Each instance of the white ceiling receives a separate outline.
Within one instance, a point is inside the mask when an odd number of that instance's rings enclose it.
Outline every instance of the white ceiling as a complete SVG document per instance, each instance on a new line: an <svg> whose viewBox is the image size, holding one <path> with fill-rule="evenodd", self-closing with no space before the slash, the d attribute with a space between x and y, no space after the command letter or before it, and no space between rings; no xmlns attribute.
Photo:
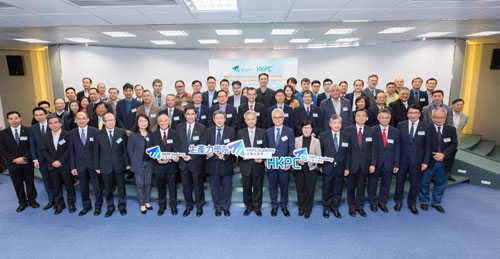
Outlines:
<svg viewBox="0 0 500 259"><path fill-rule="evenodd" d="M119 0L91 0L106 6L83 7L76 5L76 1L85 2L90 0L0 0L0 47L25 47L34 45L12 40L16 38L35 38L51 42L51 44L75 44L63 38L85 37L99 41L91 45L111 46L196 49L213 48L281 48L313 47L330 45L340 38L361 38L359 44L373 44L396 41L419 40L416 36L428 32L453 32L443 37L450 38L471 38L466 35L483 31L500 31L500 0L295 0L238 0L238 11L191 11L182 0L120 0L136 4L135 6L108 6ZM403 34L378 34L378 32L389 27L417 27ZM104 31L126 31L138 36L134 38L113 38L100 32ZM331 28L355 28L358 30L346 35L323 35ZM157 32L161 30L185 30L190 35L183 37L167 37ZM272 28L288 28L299 29L295 35L270 35ZM215 29L241 29L243 34L234 36L220 36L215 33ZM218 39L221 43L212 45L201 45L198 39ZM154 45L150 40L173 40L176 45ZM266 40L262 43L244 44L244 38L262 38ZM294 44L288 42L295 38L310 38L311 42ZM369 22L344 22L347 20L372 20ZM167 5L146 5L153 2ZM500 34L488 38L497 39Z"/></svg>

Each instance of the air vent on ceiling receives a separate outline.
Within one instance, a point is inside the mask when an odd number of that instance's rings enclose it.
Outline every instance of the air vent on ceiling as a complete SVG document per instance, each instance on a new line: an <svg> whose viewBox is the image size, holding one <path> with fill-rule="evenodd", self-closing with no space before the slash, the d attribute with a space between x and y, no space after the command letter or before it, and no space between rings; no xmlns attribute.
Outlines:
<svg viewBox="0 0 500 259"><path fill-rule="evenodd" d="M84 7L98 7L119 6L158 6L173 5L177 5L176 0L68 0L71 2L79 6Z"/></svg>

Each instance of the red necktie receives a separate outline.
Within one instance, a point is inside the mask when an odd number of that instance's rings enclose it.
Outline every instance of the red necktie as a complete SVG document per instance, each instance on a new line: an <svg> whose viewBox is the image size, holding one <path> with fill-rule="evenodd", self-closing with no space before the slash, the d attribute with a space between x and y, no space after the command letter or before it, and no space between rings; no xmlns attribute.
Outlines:
<svg viewBox="0 0 500 259"><path fill-rule="evenodd" d="M162 138L163 142L163 144L165 147L167 140L166 132L162 132L164 133L163 136L163 140Z"/></svg>
<svg viewBox="0 0 500 259"><path fill-rule="evenodd" d="M384 148L386 148L387 143L387 139L386 130L384 127L382 136L383 138Z"/></svg>
<svg viewBox="0 0 500 259"><path fill-rule="evenodd" d="M358 144L360 149L361 149L362 143L362 128L359 128L358 137Z"/></svg>
<svg viewBox="0 0 500 259"><path fill-rule="evenodd" d="M253 104L250 104L250 110L254 111L253 110Z"/></svg>

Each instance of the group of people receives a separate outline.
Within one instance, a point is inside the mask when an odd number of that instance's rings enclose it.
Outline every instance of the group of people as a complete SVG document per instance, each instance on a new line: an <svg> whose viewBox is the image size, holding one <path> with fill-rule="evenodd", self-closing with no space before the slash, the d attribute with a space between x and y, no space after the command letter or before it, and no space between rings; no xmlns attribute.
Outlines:
<svg viewBox="0 0 500 259"><path fill-rule="evenodd" d="M467 115L462 113L464 103L462 99L453 100L451 108L443 103L444 92L436 88L437 80L433 78L426 80L426 91L421 90L423 78L412 79L412 89L404 87L404 80L400 78L386 84L386 93L378 88L378 75L369 75L366 89L361 78L354 81L354 91L347 94L348 84L345 80L335 85L331 79L323 80L324 93L319 93L322 82L305 78L300 81L301 91L296 90L297 80L291 77L283 89L274 90L267 87L269 76L264 73L258 75L259 88L243 87L240 81L231 82L233 95L229 96L229 81L225 79L219 81L220 89L216 91L217 81L212 75L207 78L207 91L201 92L202 82L197 80L192 82L193 93L188 93L182 79L175 82L176 94L162 94L162 80L155 79L152 84L153 92L140 85L125 84L122 88L124 99L120 100L118 88L109 88L107 96L105 83L100 83L94 89L90 78L82 78L83 91L77 93L71 86L65 90L67 101L57 97L54 102L55 111L51 113L49 101L41 101L33 110L32 127L21 126L21 113L11 110L6 115L9 127L0 132L0 153L5 159L19 202L18 212L23 211L28 205L34 208L41 206L36 202L37 193L34 183L34 166L40 170L49 202L43 210L54 208L55 215L61 213L68 203L70 213L76 212L74 178L78 176L83 207L78 216L86 215L94 207L94 216L100 215L103 204L103 192L106 200L106 217L111 216L115 210L113 189L117 190L119 212L125 216L127 202L125 186L125 174L130 172L127 178L135 177L138 201L143 214L152 209L150 197L153 175L158 189L158 215L164 215L168 202L172 215L177 215L177 177L180 173L185 204L184 216L188 216L196 206L196 216L202 216L205 199L203 184L205 177L209 179L216 216L230 216L230 209L234 168L238 165L242 175L244 210L245 217L252 212L261 217L264 174L268 174L272 216L277 216L279 208L288 218L288 187L291 174L295 177L298 198L299 216L309 218L312 211L317 176L321 175L323 180L321 201L325 218L330 217L330 211L338 219L344 180L347 179L347 202L350 216L358 214L365 217L364 204L368 201L371 211L381 210L386 213L392 175L397 179L394 197L396 212L402 208L406 178L410 185L407 201L411 213L418 214L417 197L424 212L431 206L444 213L441 201L448 181L461 132L467 121ZM310 162L299 162L301 169L266 169L266 159L251 159L224 154L189 155L189 145L223 145L242 138L246 147L274 148L276 157L293 156L294 149L307 148L308 154L333 158L333 162L318 164ZM180 152L186 155L172 159L153 159L146 154L146 148L158 146L162 152ZM93 205L90 198L90 183L95 199ZM430 181L434 181L432 197L429 192ZM63 185L67 193L67 203L63 197Z"/></svg>

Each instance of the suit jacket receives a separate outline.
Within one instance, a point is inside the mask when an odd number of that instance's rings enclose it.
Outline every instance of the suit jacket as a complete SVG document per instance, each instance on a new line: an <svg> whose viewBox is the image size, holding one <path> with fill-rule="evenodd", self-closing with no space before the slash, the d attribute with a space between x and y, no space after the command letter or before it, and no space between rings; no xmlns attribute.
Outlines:
<svg viewBox="0 0 500 259"><path fill-rule="evenodd" d="M95 112L94 104L91 102L87 105L86 110L86 111L88 115L90 118L94 116ZM109 102L105 102L105 105L108 112L113 112L116 116L116 107L112 107L111 105L112 104L114 106L113 102L111 100L107 100L111 102L111 104Z"/></svg>
<svg viewBox="0 0 500 259"><path fill-rule="evenodd" d="M228 103L235 107L238 111L239 109L239 105L238 107L234 105L234 95L232 95L228 97ZM246 96L240 95L240 105L248 102L248 98Z"/></svg>
<svg viewBox="0 0 500 259"><path fill-rule="evenodd" d="M377 143L377 148L378 160L376 166L377 170L381 170L383 165L385 170L393 172L393 168L399 168L400 162L400 133L398 129L392 126L388 125L386 132L386 147L384 147L383 137L381 128L380 124L373 127L374 132L373 133L374 142L375 140Z"/></svg>
<svg viewBox="0 0 500 259"><path fill-rule="evenodd" d="M395 125L397 126L400 122L407 120L408 120L407 113L408 110L400 99L398 99L390 104L389 106L392 110L392 112L394 124ZM408 101L408 106L412 103L409 99Z"/></svg>
<svg viewBox="0 0 500 259"><path fill-rule="evenodd" d="M295 134L297 136L301 136L302 134L302 130L301 123L306 120L310 120L312 122L313 130L312 134L313 133L315 137L319 137L320 136L321 128L321 112L319 107L311 104L310 107L310 111L309 116L308 118L307 113L305 107L302 105L298 107L293 110L294 120L295 126L294 124Z"/></svg>
<svg viewBox="0 0 500 259"><path fill-rule="evenodd" d="M135 123L136 114L137 110L142 104L142 102L138 101L137 100L132 98L131 100L130 109L129 113L127 115L126 108L126 100L124 99L119 101L116 106L116 117L117 125L121 128L125 129L126 130L132 130L133 127Z"/></svg>
<svg viewBox="0 0 500 259"><path fill-rule="evenodd" d="M378 114L380 110L377 105L371 107L367 110L371 113L373 119L369 119L370 123L371 124L368 124L368 120L366 124L370 126L374 126L379 124L378 118ZM389 125L394 125L394 113L392 109L392 108L386 106L383 108L387 108L390 112L391 116L391 119Z"/></svg>
<svg viewBox="0 0 500 259"><path fill-rule="evenodd" d="M110 109L112 110L108 109L108 112L114 112L112 113L116 115L116 106L114 102L111 99L105 102L110 106L106 106L112 108Z"/></svg>
<svg viewBox="0 0 500 259"><path fill-rule="evenodd" d="M226 114L226 118L225 125L234 129L238 128L238 114L236 110L232 105L228 104L226 104L225 112ZM209 128L210 127L214 125L215 125L213 119L213 115L216 110L219 110L219 104L216 104L209 108L207 119Z"/></svg>
<svg viewBox="0 0 500 259"><path fill-rule="evenodd" d="M459 144L462 137L462 133L463 129L466 125L469 117L466 114L462 113L460 114L460 118L458 126L456 127L457 137Z"/></svg>
<svg viewBox="0 0 500 259"><path fill-rule="evenodd" d="M68 135L69 140L70 162L70 169L77 169L78 172L82 172L87 169L92 172L96 171L95 170L94 165L94 143L97 137L98 132L97 128L92 127L88 125L87 130L85 145L84 146L81 140L81 131L78 127L70 131Z"/></svg>
<svg viewBox="0 0 500 259"><path fill-rule="evenodd" d="M160 147L161 152L174 152L174 141L176 141L176 131L169 128L167 135L166 145L163 145L163 137L161 134L160 128L150 134L150 147L156 146ZM154 161L153 168L153 172L156 174L160 174L164 173L171 174L175 174L178 170L178 162L171 161L166 164L159 164L158 161Z"/></svg>
<svg viewBox="0 0 500 259"><path fill-rule="evenodd" d="M130 162L130 171L136 173L140 172L146 147L150 146L150 140L149 133L145 138L139 133L133 133L129 135L127 145L127 152Z"/></svg>
<svg viewBox="0 0 500 259"><path fill-rule="evenodd" d="M431 144L431 157L429 167L427 168L432 169L436 161L432 157L432 152L438 152L438 147L440 143L441 147L441 153L443 153L445 157L443 161L446 173L450 173L452 169L455 155L455 151L457 150L458 143L457 139L456 130L453 126L443 125L441 129L441 141L439 142L436 129L434 124L431 124L430 128L431 138L432 139Z"/></svg>
<svg viewBox="0 0 500 259"><path fill-rule="evenodd" d="M283 108L284 114L284 126L294 129L295 126L294 121L294 112L293 108L288 105L285 104ZM272 112L276 107L277 109L277 105L273 105L275 106L270 107L267 109L266 120L266 124L265 124L267 128L271 127L274 125L272 121Z"/></svg>
<svg viewBox="0 0 500 259"><path fill-rule="evenodd" d="M215 90L213 96L212 102L213 103L209 104L209 95L208 91L203 92L202 95L202 104L208 107L211 107L213 105L218 104L218 101L216 97L218 92L219 91Z"/></svg>
<svg viewBox="0 0 500 259"><path fill-rule="evenodd" d="M344 170L350 170L351 166L351 161L352 157L351 153L350 136L343 131L340 132L340 138L338 141L338 151L335 150L334 142L334 138L333 134L331 130L328 130L321 133L320 138L320 144L321 152L323 156L331 157L335 160L331 163L329 162L325 162L319 167L322 167L322 174L330 175L336 171L343 174Z"/></svg>
<svg viewBox="0 0 500 259"><path fill-rule="evenodd" d="M432 112L435 108L434 104L432 103L426 106L422 109L423 121L428 124L432 124ZM447 110L447 116L445 124L451 126L453 126L453 110L448 106L444 104L442 104L442 108Z"/></svg>
<svg viewBox="0 0 500 259"><path fill-rule="evenodd" d="M42 138L43 136L41 131L40 124L36 123L29 128L29 141L32 160L38 160L39 164L45 163L45 160L42 153L41 154ZM51 130L49 129L48 128L48 124L45 129L45 133L49 131Z"/></svg>
<svg viewBox="0 0 500 259"><path fill-rule="evenodd" d="M174 148L175 152L183 152L189 155L189 145L198 145L203 144L204 146L207 142L207 137L206 128L201 124L195 122L192 131L190 144L188 144L187 137L187 122L184 122L177 125L176 132L176 139L174 142ZM204 155L190 155L192 159L188 162L184 161L181 157L179 160L179 168L183 171L188 170L195 171L201 171L203 167Z"/></svg>
<svg viewBox="0 0 500 259"><path fill-rule="evenodd" d="M101 174L110 174L114 172L117 173L121 173L126 170L126 166L130 165L129 157L128 157L126 148L128 139L125 130L117 127L114 128L112 140L112 146L110 143L108 130L105 127L97 133L96 139L94 139L94 168L97 170L101 170Z"/></svg>
<svg viewBox="0 0 500 259"><path fill-rule="evenodd" d="M90 118L88 125L95 128L99 130L99 120L97 114L94 114L94 116ZM102 123L102 127L101 129L105 127L104 124L104 120Z"/></svg>
<svg viewBox="0 0 500 259"><path fill-rule="evenodd" d="M325 92L322 93L317 96L316 104L315 105L319 107L322 101L328 99L328 98Z"/></svg>
<svg viewBox="0 0 500 259"><path fill-rule="evenodd" d="M409 100L410 100L414 103L416 103L420 105L420 109L422 112L423 107L427 106L429 104L428 100L428 96L426 91L418 91L419 93L419 97L417 96L414 97L414 90L412 89L410 89L410 95ZM418 99L418 101L416 97L420 98Z"/></svg>
<svg viewBox="0 0 500 259"><path fill-rule="evenodd" d="M148 117L150 122L150 128L152 131L156 129L157 123L157 118L159 114L160 110L160 107L153 103L152 103ZM146 114L145 110L145 106L144 104L137 108L136 115L136 117L141 114Z"/></svg>
<svg viewBox="0 0 500 259"><path fill-rule="evenodd" d="M47 162L47 167L49 172L53 172L61 170L68 171L70 170L69 151L69 140L68 133L61 129L61 132L59 136L58 145L56 151L53 141L53 136L50 131L42 137L42 144L41 151L44 157ZM52 163L56 161L56 160L60 162L61 166L57 168L53 167Z"/></svg>
<svg viewBox="0 0 500 259"><path fill-rule="evenodd" d="M210 158L207 157L207 160L205 164L205 172L209 175L214 175L225 176L232 175L234 172L233 163L235 158L231 155L225 155L223 160L218 159L217 155L215 155ZM228 143L234 141L236 136L235 129L227 126L224 126L222 134L221 144L223 145ZM207 144L212 145L216 145L216 127L215 125L207 129Z"/></svg>
<svg viewBox="0 0 500 259"><path fill-rule="evenodd" d="M18 167L23 166L34 167L31 159L30 144L29 132L29 128L21 125L19 134L20 138L19 145L17 145L13 134L10 126L0 132L0 154L5 158L6 162L6 168L9 169ZM28 164L26 165L17 165L11 161L19 157L26 157Z"/></svg>
<svg viewBox="0 0 500 259"><path fill-rule="evenodd" d="M66 113L64 117L62 129L68 132L77 127L79 126L76 123L75 116L71 116L69 112L67 113Z"/></svg>
<svg viewBox="0 0 500 259"><path fill-rule="evenodd" d="M257 114L257 118L256 127L258 128L265 129L267 120L266 121L267 112L266 107L261 103L255 102L254 105L253 109ZM248 102L241 104L238 110L238 120L239 124L238 129L242 129L247 127L247 126L244 119L244 115L249 109L250 108Z"/></svg>
<svg viewBox="0 0 500 259"><path fill-rule="evenodd" d="M369 100L369 104L365 106L368 107L376 105L375 98L375 97L371 91L369 87L365 87L362 91L362 92ZM383 93L383 91L379 89L375 88L375 95L379 93Z"/></svg>
<svg viewBox="0 0 500 259"><path fill-rule="evenodd" d="M200 107L199 112L199 117L196 122L200 123L206 127L208 127L208 121L211 120L213 121L213 119L209 117L209 108L206 106L202 104L198 107ZM196 111L196 106L195 109Z"/></svg>
<svg viewBox="0 0 500 259"><path fill-rule="evenodd" d="M262 129L255 127L254 140L252 144L250 143L250 139L248 131L248 128L244 128L238 131L237 139L243 139L245 147L249 147L264 148L268 147L267 139L266 135L266 131ZM257 163L252 159L247 160L241 159L239 160L240 170L241 174L245 176L250 176L252 172L257 172L258 175L264 175L265 171L264 161Z"/></svg>
<svg viewBox="0 0 500 259"><path fill-rule="evenodd" d="M321 131L325 131L330 129L329 124L329 120L331 115L336 114L333 103L332 99L331 99L321 103L320 110L322 124ZM352 124L353 124L352 117L352 107L349 100L340 97L339 99L341 104L340 106L341 110L340 116L342 117L342 127L344 128Z"/></svg>
<svg viewBox="0 0 500 259"><path fill-rule="evenodd" d="M421 164L425 164L429 165L431 156L431 136L430 129L429 125L421 121L420 120L414 134L413 140L410 143L409 136L409 131L410 127L408 120L399 123L397 127L400 132L400 139L401 143L400 146L401 152L400 163L400 167L407 166L416 167L420 168Z"/></svg>
<svg viewBox="0 0 500 259"><path fill-rule="evenodd" d="M270 107L276 104L275 96L275 92L273 89L267 88L265 92L266 93L262 93L260 88L261 87L257 88L257 95L256 102L262 103L264 106L265 107L264 111L266 111L268 107Z"/></svg>
<svg viewBox="0 0 500 259"><path fill-rule="evenodd" d="M277 144L276 142L275 131L275 126L267 129L266 132L267 140L269 148L275 148L276 150L273 156L278 157L284 156L288 156L293 157L293 151L295 148L295 137L292 129L282 125L282 129L280 133L280 138Z"/></svg>
<svg viewBox="0 0 500 259"><path fill-rule="evenodd" d="M345 95L344 99L345 98L349 100L351 104L351 108L354 104L355 107L354 103L355 101L354 94L354 90L353 92L345 94ZM365 107L370 107L370 98L366 95L364 91L362 91L361 94L361 96L365 96L369 99L367 104L366 103Z"/></svg>
<svg viewBox="0 0 500 259"><path fill-rule="evenodd" d="M315 138L316 137L311 136L311 141L308 150L308 154L311 155L321 156L321 148L319 139ZM303 142L303 136L300 136L295 138L295 149L299 149L302 148ZM317 168L318 166L317 164L313 164L315 165L309 167L310 170L313 170ZM308 166L306 163L304 166Z"/></svg>
<svg viewBox="0 0 500 259"><path fill-rule="evenodd" d="M181 123L185 122L185 118L183 113L184 112L176 108L174 108L172 118L170 118L170 124L169 128L174 129L176 129L177 125L178 125ZM168 117L168 108L160 111L159 114L166 114Z"/></svg>
<svg viewBox="0 0 500 259"><path fill-rule="evenodd" d="M79 101L84 97L85 97L83 89L81 92L80 90L77 94L77 100Z"/></svg>
<svg viewBox="0 0 500 259"><path fill-rule="evenodd" d="M350 142L352 158L351 163L351 173L357 173L359 170L363 173L369 173L369 166L376 166L378 158L377 149L377 142L374 138L374 131L370 126L364 125L362 137L361 149L359 146L357 125L355 124L345 128L344 132L350 136Z"/></svg>

